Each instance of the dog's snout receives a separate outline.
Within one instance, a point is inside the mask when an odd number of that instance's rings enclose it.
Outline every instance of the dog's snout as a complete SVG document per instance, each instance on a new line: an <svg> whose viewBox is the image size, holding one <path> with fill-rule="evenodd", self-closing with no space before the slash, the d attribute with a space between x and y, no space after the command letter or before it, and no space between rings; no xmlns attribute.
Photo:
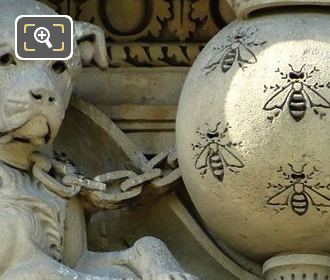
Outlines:
<svg viewBox="0 0 330 280"><path fill-rule="evenodd" d="M30 92L30 94L33 100L38 101L42 101L46 102L50 104L54 103L56 101L55 94L54 92L49 90L43 89L31 89Z"/></svg>

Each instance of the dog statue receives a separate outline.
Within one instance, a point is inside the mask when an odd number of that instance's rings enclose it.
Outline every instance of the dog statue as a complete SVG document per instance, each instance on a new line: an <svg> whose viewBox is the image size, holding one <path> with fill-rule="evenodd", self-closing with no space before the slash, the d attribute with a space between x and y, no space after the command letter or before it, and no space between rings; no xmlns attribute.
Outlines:
<svg viewBox="0 0 330 280"><path fill-rule="evenodd" d="M55 15L55 11L42 3L32 0L0 0L0 26L2 34L0 41L0 218L0 280L67 280L71 279L91 280L197 280L195 276L185 273L166 247L160 240L150 237L141 238L132 248L119 252L105 253L91 252L87 250L86 233L83 204L79 192L69 186L65 187L47 173L52 167L47 161L37 160L45 147L50 145L56 136L63 120L74 84L83 64L93 63L104 70L108 65L104 35L101 29L91 24L75 22L74 56L68 61L22 61L16 58L14 53L15 41L15 18L20 15ZM78 44L89 39L88 49L79 48Z"/></svg>

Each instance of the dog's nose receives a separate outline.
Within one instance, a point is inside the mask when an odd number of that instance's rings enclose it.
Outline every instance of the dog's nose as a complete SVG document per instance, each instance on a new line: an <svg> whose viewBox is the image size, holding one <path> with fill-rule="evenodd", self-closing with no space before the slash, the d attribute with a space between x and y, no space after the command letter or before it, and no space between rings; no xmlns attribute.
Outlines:
<svg viewBox="0 0 330 280"><path fill-rule="evenodd" d="M56 101L54 92L49 90L43 89L32 89L34 90L30 90L30 94L33 99L33 100L38 101L42 101L46 102L50 104L54 103Z"/></svg>

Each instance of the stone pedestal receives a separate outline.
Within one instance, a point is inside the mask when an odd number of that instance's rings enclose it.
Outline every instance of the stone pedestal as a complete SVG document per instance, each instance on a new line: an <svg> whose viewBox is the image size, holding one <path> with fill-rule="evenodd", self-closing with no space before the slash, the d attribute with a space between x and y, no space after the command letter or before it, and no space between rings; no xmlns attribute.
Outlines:
<svg viewBox="0 0 330 280"><path fill-rule="evenodd" d="M330 279L330 256L311 254L292 254L290 255L276 256L266 261L263 267L263 274L265 280L326 280Z"/></svg>

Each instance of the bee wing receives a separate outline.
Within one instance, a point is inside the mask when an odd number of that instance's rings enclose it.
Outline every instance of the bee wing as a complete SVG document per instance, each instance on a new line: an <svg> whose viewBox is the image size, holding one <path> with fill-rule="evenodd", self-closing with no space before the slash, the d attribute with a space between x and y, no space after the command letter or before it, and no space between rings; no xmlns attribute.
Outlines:
<svg viewBox="0 0 330 280"><path fill-rule="evenodd" d="M224 162L227 166L240 168L244 167L244 165L240 159L236 156L229 150L225 147L223 146L219 146L219 154L223 160Z"/></svg>
<svg viewBox="0 0 330 280"><path fill-rule="evenodd" d="M307 97L310 103L310 106L313 107L317 107L330 108L330 103L319 93L315 90L309 87L307 87L305 86L303 90L303 91Z"/></svg>
<svg viewBox="0 0 330 280"><path fill-rule="evenodd" d="M330 198L326 197L325 195L318 191L310 187L306 186L305 187L305 192L309 197L311 201L314 206L326 206L330 207Z"/></svg>
<svg viewBox="0 0 330 280"><path fill-rule="evenodd" d="M291 93L293 89L292 90L291 84L289 84L282 89L276 92L267 102L264 106L263 109L268 111L276 109L281 109L282 111L285 104L286 104L287 100Z"/></svg>
<svg viewBox="0 0 330 280"><path fill-rule="evenodd" d="M257 59L254 53L247 47L243 45L241 45L238 50L238 57L239 61L241 61L249 64L253 64L257 62Z"/></svg>
<svg viewBox="0 0 330 280"><path fill-rule="evenodd" d="M231 47L229 46L215 52L215 54L210 58L205 67L205 69L209 70L216 66L216 65L220 64L226 54L230 51Z"/></svg>
<svg viewBox="0 0 330 280"><path fill-rule="evenodd" d="M209 146L205 147L203 151L197 156L195 163L195 167L198 169L202 169L207 167L207 163L210 152L210 148L208 147Z"/></svg>
<svg viewBox="0 0 330 280"><path fill-rule="evenodd" d="M284 205L282 206L288 205L290 196L291 187L289 187L285 189L274 195L267 200L267 203L270 205L278 206L280 205Z"/></svg>

